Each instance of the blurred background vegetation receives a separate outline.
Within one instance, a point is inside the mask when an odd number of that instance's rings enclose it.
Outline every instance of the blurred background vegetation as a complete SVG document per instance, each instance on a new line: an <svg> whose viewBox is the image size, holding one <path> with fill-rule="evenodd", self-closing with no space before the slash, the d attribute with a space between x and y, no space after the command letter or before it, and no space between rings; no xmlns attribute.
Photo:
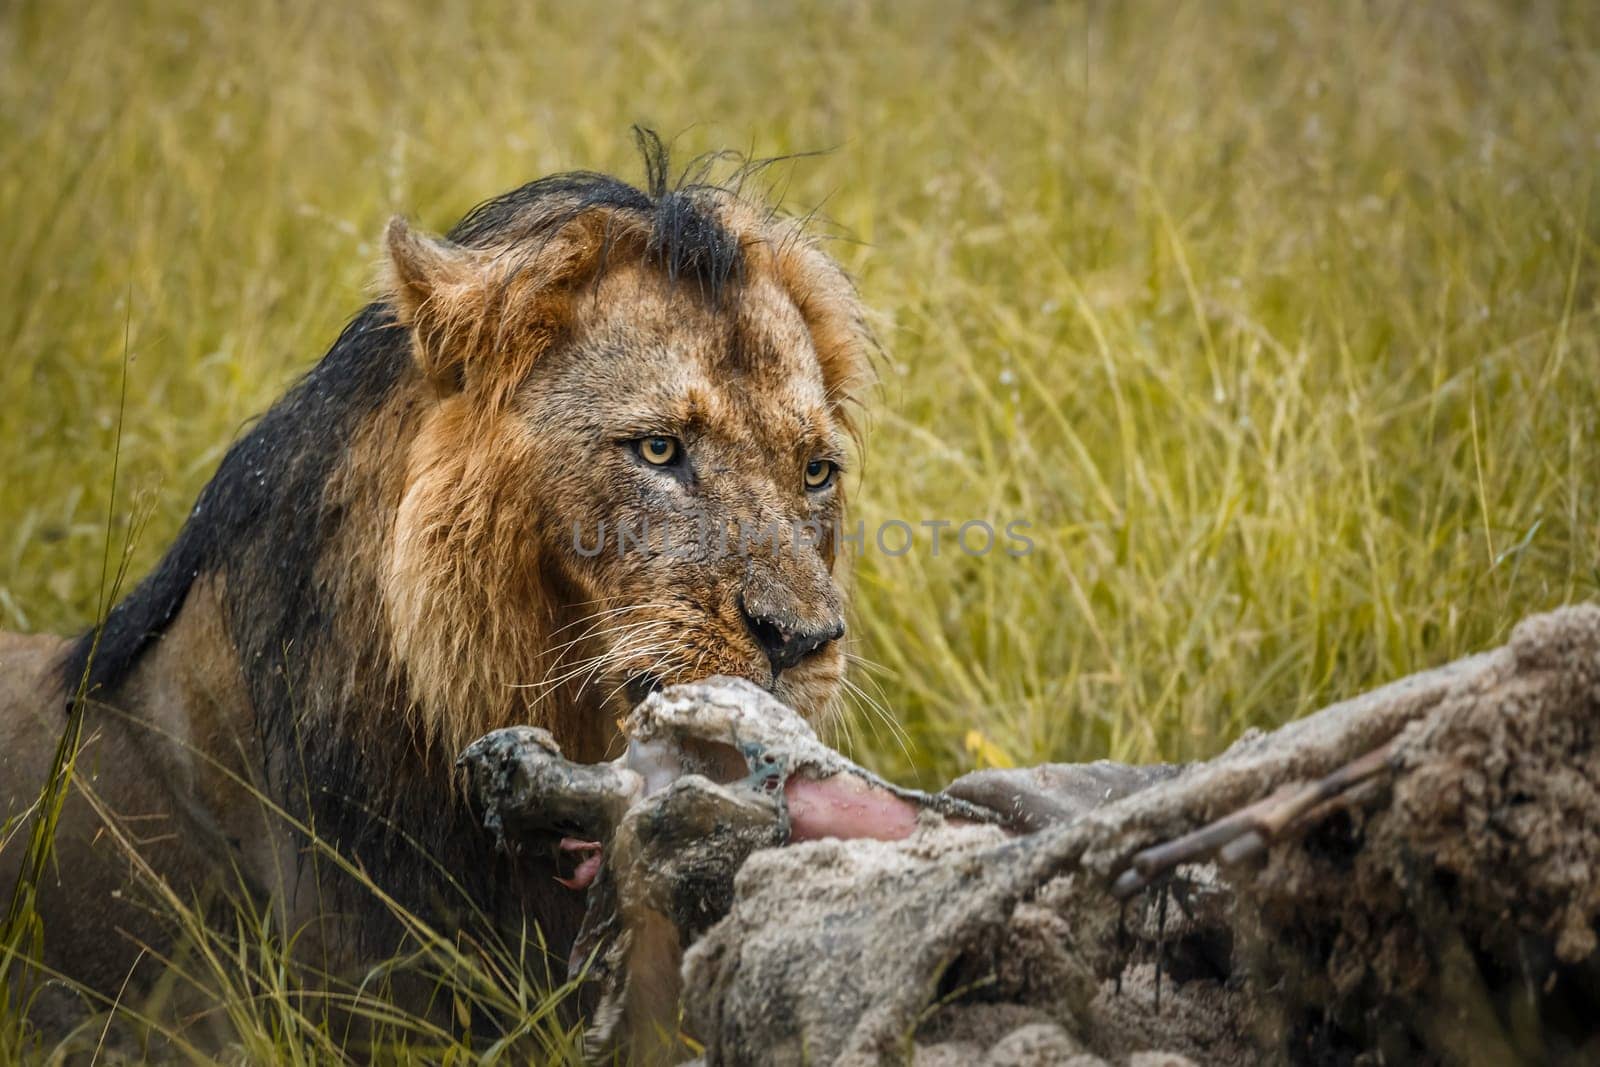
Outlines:
<svg viewBox="0 0 1600 1067"><path fill-rule="evenodd" d="M769 194L818 217L876 313L883 378L857 496L863 520L1031 522L1032 555L916 551L891 559L869 545L856 567L857 707L840 734L851 752L893 777L933 784L980 763L1204 757L1240 733L1499 641L1523 614L1595 595L1600 585L1600 339L1596 332L1600 10L1592 3L1387 2L761 3L656 0L625 9L568 3L210 3L199 0L11 0L0 16L0 628L72 631L94 618L108 511L119 539L141 525L134 571L154 563L231 439L318 358L372 291L378 233L392 212L441 231L475 202L552 170L586 167L639 176L629 126L641 122L674 137L679 160L727 147L758 156L828 150L768 172ZM236 937L210 933L177 901L229 1028L224 1061L340 1062L350 1056L284 980L282 937L242 909ZM576 1034L548 1016L548 997L441 946L457 1012L485 1006L543 1036L535 1059L576 1058ZM449 1062L516 1054L396 1016L394 1060ZM118 492L109 499L125 339L130 353ZM15 1017L0 1020L0 1050L35 1047ZM390 1019L381 991L362 990L367 1012Z"/></svg>
<svg viewBox="0 0 1600 1067"><path fill-rule="evenodd" d="M1498 641L1522 614L1594 595L1600 583L1600 347L1596 334L1596 164L1600 151L1600 9L1589 3L1046 3L650 2L626 9L568 3L18 2L0 13L0 627L70 631L93 618L108 503L122 524L147 513L135 571L158 557L230 440L321 354L371 291L378 235L391 212L441 231L476 201L553 170L589 167L639 177L630 123L674 137L679 160L724 147L759 155L829 150L768 172L769 191L797 213L817 210L878 318L883 381L857 496L863 519L1031 521L1035 552L1023 559L918 550L890 559L869 546L856 569L857 684L891 719L862 706L843 731L848 748L890 775L932 783L983 761L1194 758L1333 699ZM132 349L117 500L107 500L125 331Z"/></svg>

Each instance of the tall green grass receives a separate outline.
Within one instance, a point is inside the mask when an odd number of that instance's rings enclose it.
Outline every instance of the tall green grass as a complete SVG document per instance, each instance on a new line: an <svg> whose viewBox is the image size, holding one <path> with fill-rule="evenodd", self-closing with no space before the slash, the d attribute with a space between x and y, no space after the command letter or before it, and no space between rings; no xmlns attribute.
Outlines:
<svg viewBox="0 0 1600 1067"><path fill-rule="evenodd" d="M983 760L1191 758L1372 684L1499 642L1522 614L1593 596L1600 587L1600 338L1596 338L1600 10L1586 3L846 3L645 3L627 12L563 3L206 4L191 0L19 4L0 12L0 504L0 627L71 630L94 617L105 520L151 509L132 569L154 561L231 438L321 352L368 294L383 220L396 210L440 230L478 199L549 171L581 166L637 174L627 127L637 121L676 135L679 155L732 146L761 155L833 149L773 173L773 192L798 212L819 208L877 317L884 378L857 494L863 519L1030 521L1030 556L931 554L926 530L908 555L861 554L854 617L861 705L843 733L855 753L891 775L932 784ZM107 499L125 320L132 330L120 492Z"/></svg>

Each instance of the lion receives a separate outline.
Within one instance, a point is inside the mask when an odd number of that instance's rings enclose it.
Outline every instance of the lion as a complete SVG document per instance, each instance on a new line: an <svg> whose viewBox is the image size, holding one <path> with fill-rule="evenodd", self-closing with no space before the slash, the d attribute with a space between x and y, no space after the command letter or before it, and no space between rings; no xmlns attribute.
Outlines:
<svg viewBox="0 0 1600 1067"><path fill-rule="evenodd" d="M337 970L367 967L398 944L392 913L307 845L313 833L392 900L450 931L478 916L519 937L538 927L563 960L581 915L582 896L556 883L571 861L559 841L514 857L497 852L462 790L453 761L473 738L515 723L543 727L578 761L615 756L618 718L653 689L717 675L748 679L815 721L835 713L845 670L844 472L857 447L863 388L872 380L871 339L853 281L804 228L725 185L667 177L665 153L649 138L645 188L590 171L547 176L474 208L442 238L420 233L398 216L387 225L381 295L350 322L324 357L231 446L162 560L93 630L73 638L0 635L0 812L27 821L74 703L83 713L83 742L38 902L46 965L109 994L124 988L144 949L171 944L172 930L124 890L139 871L193 901L220 880L245 887ZM703 531L804 529L819 535L741 539L737 551L712 550ZM0 887L18 877L24 832L0 848ZM645 530L621 550L600 534Z"/></svg>

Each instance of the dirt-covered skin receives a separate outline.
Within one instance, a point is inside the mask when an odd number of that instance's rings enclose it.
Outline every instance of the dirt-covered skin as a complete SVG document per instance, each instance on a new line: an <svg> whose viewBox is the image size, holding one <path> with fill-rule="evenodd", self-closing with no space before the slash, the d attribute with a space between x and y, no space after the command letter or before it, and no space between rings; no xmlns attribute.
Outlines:
<svg viewBox="0 0 1600 1067"><path fill-rule="evenodd" d="M926 829L904 842L834 842L756 853L738 873L733 911L687 953L685 1018L712 1063L968 1063L1133 1062L1158 1052L1204 1063L1593 1062L1600 1049L1595 1006L1600 1000L1595 934L1600 888L1600 610L1585 606L1525 621L1508 647L1410 678L1267 735L1251 735L1217 760L1028 836L1000 841L993 830ZM1377 750L1382 772L1312 807L1240 864L1198 862L1155 873L1153 885L1122 904L1110 890L1146 850L1269 797L1293 796Z"/></svg>
<svg viewBox="0 0 1600 1067"><path fill-rule="evenodd" d="M1268 734L1250 734L1213 762L1180 768L1096 764L981 774L957 783L961 801L896 790L823 748L800 720L749 685L684 687L656 697L629 721L630 753L613 765L539 772L557 793L544 812L589 811L570 827L606 836L604 871L590 892L590 924L603 915L608 1014L598 1016L597 1032L614 1037L625 1020L637 1050L650 1027L684 1028L710 1064L1345 1063L1593 1063L1600 1049L1600 609L1587 605L1524 621L1507 647L1422 673ZM826 833L796 834L790 784L798 780L826 793L867 798ZM504 830L534 797L502 774L475 774L481 799ZM640 984L682 957L681 1017L661 982L640 1000ZM560 758L536 739L515 749L541 764ZM691 1046L665 1041L655 1052L686 1057ZM995 815L970 818L972 801Z"/></svg>
<svg viewBox="0 0 1600 1067"><path fill-rule="evenodd" d="M1275 850L1262 866L1239 880L1241 948L1263 983L1281 983L1294 995L1262 1003L1273 1026L1304 1060L1330 1058L1357 1047L1382 1049L1390 1062L1417 1058L1418 1049L1447 1062L1594 1063L1600 1056L1600 964L1595 933L1600 907L1600 610L1588 607L1530 619L1519 626L1490 669L1451 692L1431 714L1406 727L1396 746L1393 787L1383 800L1331 818L1297 848ZM1309 1002L1327 1005L1325 1019L1304 1009Z"/></svg>
<svg viewBox="0 0 1600 1067"><path fill-rule="evenodd" d="M998 768L975 771L959 777L942 791L945 795L964 799L1000 813L1006 828L1027 833L1065 822L1114 800L1118 800L1179 773L1180 767L1164 764L1136 767L1103 760L1085 764L1050 764L1021 768Z"/></svg>

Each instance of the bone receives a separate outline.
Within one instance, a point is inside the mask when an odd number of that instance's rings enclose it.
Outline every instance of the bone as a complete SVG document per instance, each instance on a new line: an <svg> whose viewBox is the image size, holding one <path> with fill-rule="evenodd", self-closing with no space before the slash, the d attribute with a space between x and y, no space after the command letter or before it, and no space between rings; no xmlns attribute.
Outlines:
<svg viewBox="0 0 1600 1067"><path fill-rule="evenodd" d="M495 731L469 745L456 764L466 770L486 828L495 834L503 847L515 848L520 837L531 831L546 830L585 840L604 840L612 834L624 814L645 793L641 775L618 763L587 765L565 760L551 735L540 727L518 726Z"/></svg>
<svg viewBox="0 0 1600 1067"><path fill-rule="evenodd" d="M734 791L746 790L782 798L776 812L786 841L863 838L894 840L909 836L924 810L964 822L997 822L1002 816L992 808L952 794L931 794L891 784L824 745L803 718L759 688L741 680L713 679L652 694L622 724L628 744L623 756L609 763L581 764L566 760L548 731L523 725L493 732L471 745L457 762L468 772L485 824L508 847L538 831L561 834L561 852L586 854L577 871L561 882L575 889L588 889L597 876L607 845L629 811L692 774ZM1009 804L1027 789L999 790Z"/></svg>

